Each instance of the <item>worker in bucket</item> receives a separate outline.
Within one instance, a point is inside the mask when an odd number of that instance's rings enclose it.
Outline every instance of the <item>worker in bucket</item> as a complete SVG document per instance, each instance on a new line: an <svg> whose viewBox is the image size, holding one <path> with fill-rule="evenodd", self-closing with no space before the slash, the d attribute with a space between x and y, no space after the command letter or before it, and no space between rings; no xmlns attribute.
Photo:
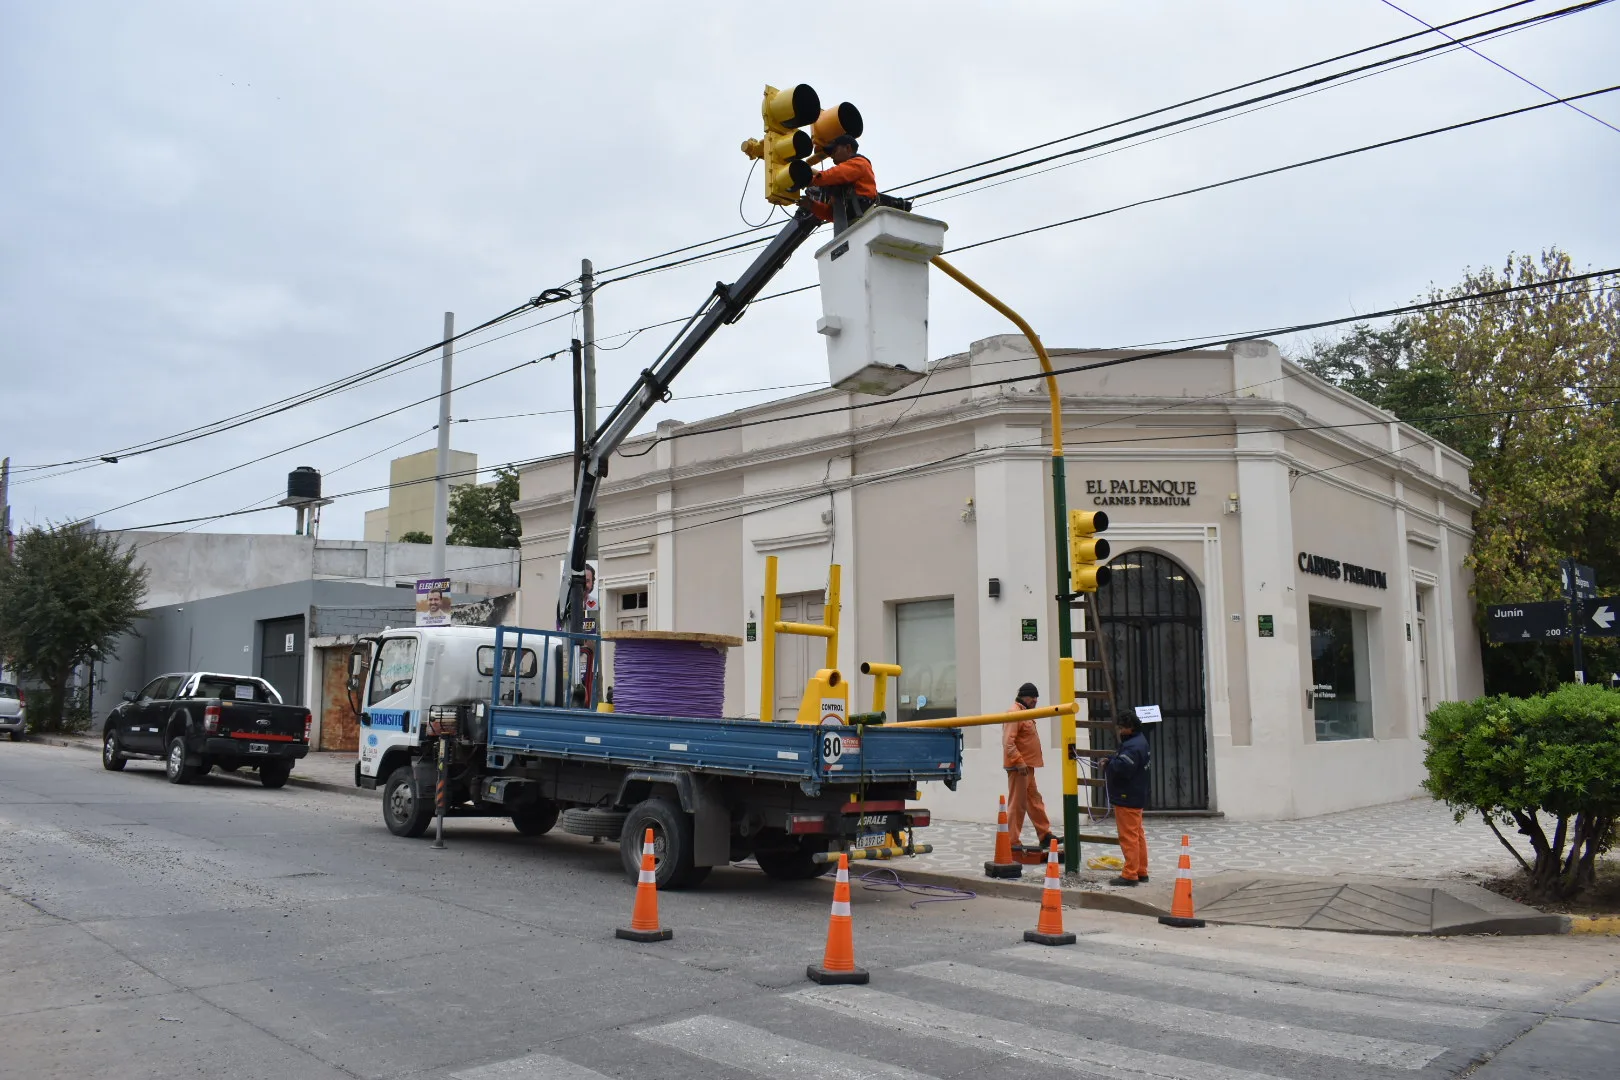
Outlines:
<svg viewBox="0 0 1620 1080"><path fill-rule="evenodd" d="M821 197L803 196L798 205L823 221L834 222L836 235L876 204L879 195L872 164L869 159L858 153L858 141L845 133L836 137L820 149L835 163L817 174L811 186Z"/></svg>
<svg viewBox="0 0 1620 1080"><path fill-rule="evenodd" d="M1037 835L1039 847L1045 848L1053 838L1043 799L1036 785L1035 770L1044 764L1041 741L1035 720L1022 720L1003 724L1003 757L1008 779L1008 827L1015 847L1021 847L1022 830L1026 814ZM1031 683L1025 682L1019 689L1011 712L1037 708L1039 698L1038 689Z"/></svg>
<svg viewBox="0 0 1620 1080"><path fill-rule="evenodd" d="M1114 885L1131 886L1148 882L1148 853L1142 819L1149 792L1150 749L1137 717L1130 713L1123 713L1114 721L1120 745L1118 750L1106 759L1104 771L1109 799L1114 811L1124 867L1120 875L1109 882Z"/></svg>

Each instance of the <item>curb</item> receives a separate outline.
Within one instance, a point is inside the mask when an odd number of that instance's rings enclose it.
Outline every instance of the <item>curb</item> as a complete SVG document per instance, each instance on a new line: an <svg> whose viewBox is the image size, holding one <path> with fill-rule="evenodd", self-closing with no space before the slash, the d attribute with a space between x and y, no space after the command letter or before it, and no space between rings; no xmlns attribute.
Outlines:
<svg viewBox="0 0 1620 1080"><path fill-rule="evenodd" d="M1620 916L1565 916L1566 933L1620 936Z"/></svg>
<svg viewBox="0 0 1620 1080"><path fill-rule="evenodd" d="M979 896L1030 901L1039 905L1043 890L1043 884L959 875L935 871L907 869L902 873L898 867L892 867L908 881L968 890ZM1166 910L1140 900L1112 892L1065 887L1062 894L1064 907L1069 908L1101 910L1155 917L1168 914Z"/></svg>
<svg viewBox="0 0 1620 1080"><path fill-rule="evenodd" d="M295 765L295 771L289 778L289 783L303 787L365 797L373 796L374 792L355 786L342 784L297 774ZM30 734L25 741L46 745L82 750L100 755L100 745L89 744L83 740L78 740L57 736Z"/></svg>

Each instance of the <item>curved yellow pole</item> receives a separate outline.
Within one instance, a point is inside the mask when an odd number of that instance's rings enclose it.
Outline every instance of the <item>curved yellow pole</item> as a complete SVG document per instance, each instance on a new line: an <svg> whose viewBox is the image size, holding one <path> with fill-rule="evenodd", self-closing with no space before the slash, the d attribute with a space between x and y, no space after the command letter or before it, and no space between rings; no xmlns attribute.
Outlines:
<svg viewBox="0 0 1620 1080"><path fill-rule="evenodd" d="M1077 702L1072 702L1032 709L964 717L951 717L906 721L882 725L886 728L946 728L991 725L1041 719L1059 715L1068 716L1075 714L1079 707Z"/></svg>

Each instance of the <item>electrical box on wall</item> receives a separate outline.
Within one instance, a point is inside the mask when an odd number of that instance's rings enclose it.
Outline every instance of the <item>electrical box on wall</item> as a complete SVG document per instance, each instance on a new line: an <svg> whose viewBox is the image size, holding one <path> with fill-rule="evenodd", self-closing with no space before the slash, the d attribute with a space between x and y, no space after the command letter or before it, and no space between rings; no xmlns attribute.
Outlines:
<svg viewBox="0 0 1620 1080"><path fill-rule="evenodd" d="M942 251L946 223L887 207L873 208L816 252L824 313L816 326L827 342L830 383L840 390L886 396L924 377L928 358L927 333L930 260Z"/></svg>

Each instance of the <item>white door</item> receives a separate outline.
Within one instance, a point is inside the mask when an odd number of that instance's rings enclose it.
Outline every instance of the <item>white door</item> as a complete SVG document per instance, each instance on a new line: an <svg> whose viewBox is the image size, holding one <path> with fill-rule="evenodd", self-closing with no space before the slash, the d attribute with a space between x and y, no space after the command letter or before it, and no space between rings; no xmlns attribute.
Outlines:
<svg viewBox="0 0 1620 1080"><path fill-rule="evenodd" d="M812 675L823 667L826 656L827 639L798 635L778 635L776 649L777 656L775 668L776 719L788 721L796 720L807 683ZM781 621L815 624L823 623L826 596L821 592L780 595Z"/></svg>

